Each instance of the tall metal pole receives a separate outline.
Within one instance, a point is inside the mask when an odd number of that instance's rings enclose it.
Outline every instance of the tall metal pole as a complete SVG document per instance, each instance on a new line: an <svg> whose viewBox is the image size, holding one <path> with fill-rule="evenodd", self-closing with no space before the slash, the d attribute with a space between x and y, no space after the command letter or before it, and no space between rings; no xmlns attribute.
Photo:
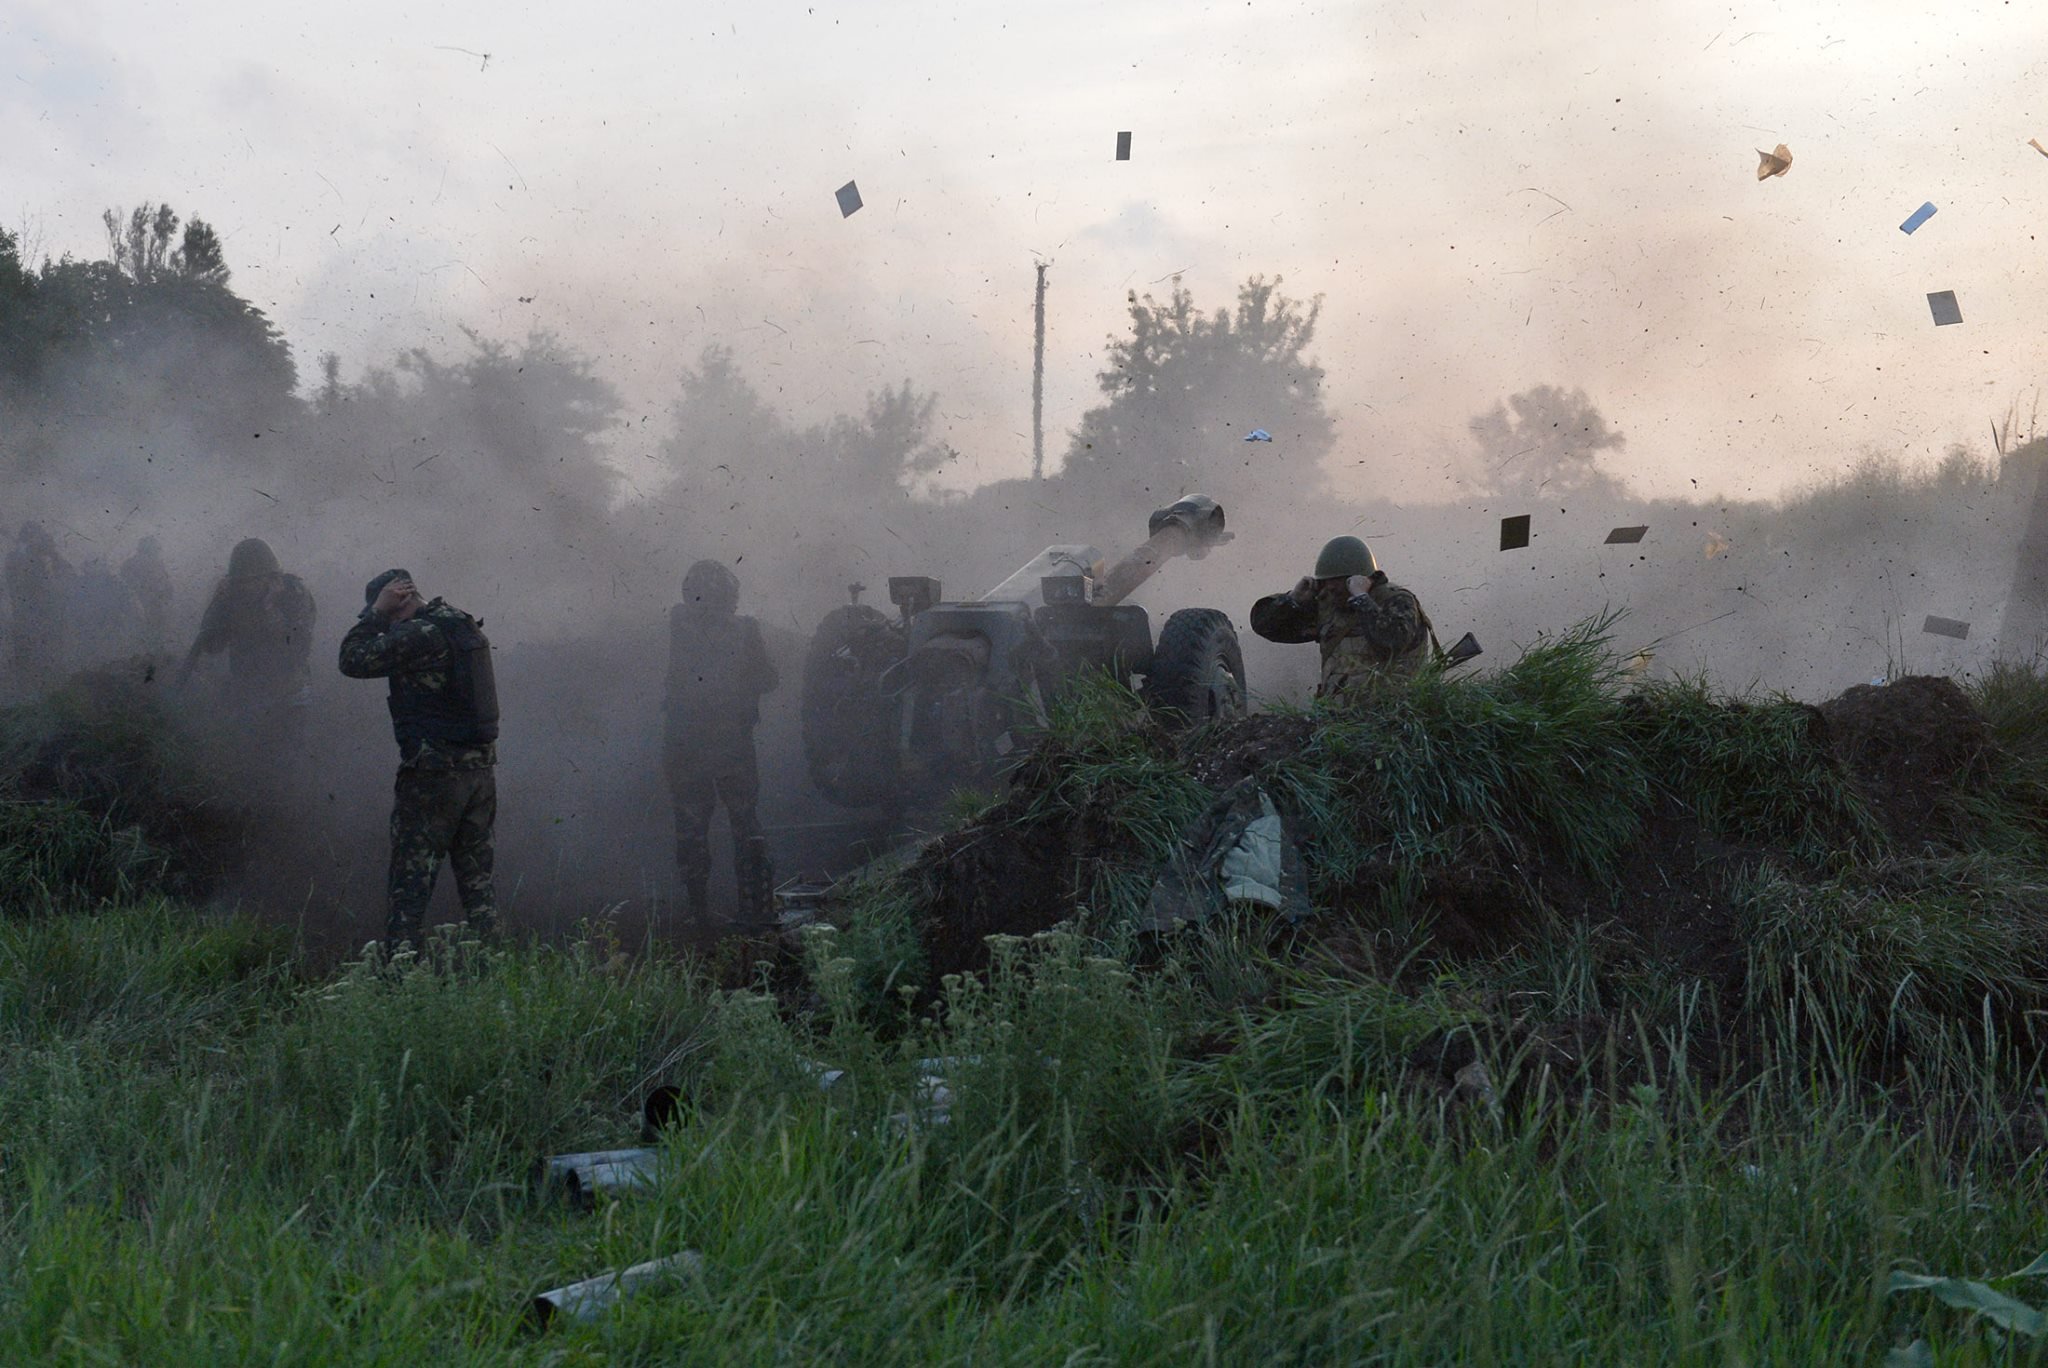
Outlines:
<svg viewBox="0 0 2048 1368"><path fill-rule="evenodd" d="M1032 401L1033 461L1033 480L1043 479L1043 387L1044 375L1046 274L1049 262L1040 262L1036 264L1035 317L1035 332Z"/></svg>

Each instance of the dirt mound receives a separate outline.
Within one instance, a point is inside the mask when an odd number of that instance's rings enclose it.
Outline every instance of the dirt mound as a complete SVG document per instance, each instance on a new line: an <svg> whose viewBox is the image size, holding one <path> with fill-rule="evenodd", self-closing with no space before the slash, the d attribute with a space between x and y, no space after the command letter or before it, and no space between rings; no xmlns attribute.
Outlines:
<svg viewBox="0 0 2048 1368"><path fill-rule="evenodd" d="M1302 714L1255 714L1218 725L1189 759L1189 771L1198 781L1220 793L1239 781L1301 753L1313 738L1314 722Z"/></svg>
<svg viewBox="0 0 2048 1368"><path fill-rule="evenodd" d="M1075 832L1065 824L1027 818L1028 799L1021 795L1006 800L974 824L943 836L930 844L906 873L927 912L923 936L932 975L981 969L987 961L985 937L996 934L1031 935L1071 916L1075 905Z"/></svg>
<svg viewBox="0 0 2048 1368"><path fill-rule="evenodd" d="M1434 953L1456 958L1497 955L1556 919L1589 928L1603 957L1667 967L1705 982L1728 1002L1739 997L1747 962L1740 891L1758 869L1777 868L1799 878L1815 854L1784 800L1736 812L1696 806L1690 795L1659 785L1636 834L1602 874L1593 874L1535 827L1510 818L1461 833L1450 858L1405 863L1388 848L1333 882L1310 837L1303 839L1316 900L1331 915L1303 924L1304 934L1336 940L1381 917L1390 895L1427 919ZM1094 780L1074 791L1075 774L1097 766L1100 757L1050 746L1033 754L1014 777L1008 798L974 824L931 843L910 870L934 974L975 970L986 961L982 938L996 932L1027 935L1058 923L1100 894L1104 869L1133 889L1147 878L1145 857L1131 838L1133 792ZM1819 773L1841 773L1893 840L1911 848L1958 839L1952 799L1993 750L1989 727L1953 680L1913 676L1882 687L1860 686L1817 708L1800 707L1809 723L1783 739ZM1174 737L1136 722L1123 738L1140 742L1120 764L1177 766L1211 795L1305 757L1316 739L1316 720L1299 714L1260 714ZM1638 712L1676 705L1645 695L1620 704ZM1711 726L1701 740L1703 768L1719 765ZM1715 705L1744 720L1760 705L1736 701ZM1273 789L1289 821L1287 794Z"/></svg>
<svg viewBox="0 0 2048 1368"><path fill-rule="evenodd" d="M1930 676L1908 676L1883 685L1857 685L1819 707L1830 747L1881 824L1894 839L1911 844L1948 834L1950 820L1944 806L1989 754L1993 745L1988 725L1953 680Z"/></svg>

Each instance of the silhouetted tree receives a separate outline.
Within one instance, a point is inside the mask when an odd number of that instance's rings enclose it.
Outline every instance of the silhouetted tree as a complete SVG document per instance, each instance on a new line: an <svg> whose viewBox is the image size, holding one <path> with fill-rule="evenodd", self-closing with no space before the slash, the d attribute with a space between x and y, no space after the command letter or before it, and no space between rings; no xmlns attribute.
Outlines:
<svg viewBox="0 0 2048 1368"><path fill-rule="evenodd" d="M657 451L679 491L691 491L711 472L735 472L735 463L780 467L788 462L791 437L788 427L738 369L729 348L714 344L703 349L694 368L684 370L679 381L680 394L670 412L670 430Z"/></svg>
<svg viewBox="0 0 2048 1368"><path fill-rule="evenodd" d="M1504 494L1532 495L1540 489L1551 495L1619 492L1618 482L1596 466L1599 452L1623 448L1626 439L1611 427L1583 390L1543 385L1513 395L1468 422L1468 430L1480 449L1484 485Z"/></svg>
<svg viewBox="0 0 2048 1368"><path fill-rule="evenodd" d="M195 217L186 225L181 246L172 256L171 263L173 270L187 278L225 286L230 275L218 235L208 223Z"/></svg>
<svg viewBox="0 0 2048 1368"><path fill-rule="evenodd" d="M1327 487L1323 463L1334 443L1334 428L1323 399L1324 369L1307 355L1320 316L1320 297L1304 305L1279 293L1280 281L1254 277L1239 287L1236 307L1203 314L1177 279L1168 301L1130 295L1131 335L1109 342L1109 365L1098 376L1107 403L1086 413L1071 439L1055 497L1087 501L1160 502L1185 492L1207 492L1223 500L1285 488L1290 497L1314 497ZM1271 443L1244 441L1258 428L1270 433Z"/></svg>
<svg viewBox="0 0 2048 1368"><path fill-rule="evenodd" d="M17 236L0 228L0 384L23 379L31 369L38 340L35 313L36 280L22 262Z"/></svg>
<svg viewBox="0 0 2048 1368"><path fill-rule="evenodd" d="M148 281L163 273L168 263L172 237L180 220L169 204L154 205L145 202L124 219L115 208L103 210L102 220L108 239L107 261L129 278L138 281Z"/></svg>
<svg viewBox="0 0 2048 1368"><path fill-rule="evenodd" d="M11 422L0 425L0 465L44 478L72 451L149 449L159 441L190 445L245 461L269 459L254 434L284 426L296 409L296 371L289 348L262 312L230 291L218 234L196 218L173 251L179 219L169 207L147 204L124 216L111 208L103 216L109 255L98 261L46 260L31 272L11 234L0 252L0 379L8 383Z"/></svg>
<svg viewBox="0 0 2048 1368"><path fill-rule="evenodd" d="M957 453L931 436L930 423L937 401L936 394L919 395L907 379L899 387L870 393L861 418L836 417L831 423L809 430L800 441L801 447L812 459L806 462L838 491L850 495L894 493L933 474Z"/></svg>

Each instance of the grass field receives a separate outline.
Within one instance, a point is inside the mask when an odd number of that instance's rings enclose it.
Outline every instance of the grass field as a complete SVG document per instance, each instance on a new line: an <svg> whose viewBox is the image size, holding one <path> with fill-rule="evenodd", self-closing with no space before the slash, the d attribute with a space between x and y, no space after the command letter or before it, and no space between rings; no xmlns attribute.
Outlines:
<svg viewBox="0 0 2048 1368"><path fill-rule="evenodd" d="M2048 1006L2048 857L2041 849L2048 683L2007 671L1973 690L2000 749L1969 786L1960 837L1914 847L1884 837L1834 776L1800 761L1777 704L1720 712L1701 689L1628 705L1598 663L1597 634L1476 684L1432 684L1388 710L1320 719L1316 742L1276 771L1319 864L1324 916L1291 936L1232 921L1145 946L1090 907L1068 928L993 943L986 973L932 979L920 966L916 899L884 884L792 964L753 977L611 942L600 920L575 943L442 952L434 966L363 961L315 975L278 931L199 913L110 876L69 808L0 813L22 869L0 943L0 1361L102 1363L1216 1362L1537 1363L2038 1362L2044 1341L2010 1308L1988 1318L1888 1284L1896 1270L1998 1279L2048 1249L2048 1098L2037 1029ZM1591 878L1622 867L1638 815L1679 782L1716 829L1805 854L1753 868L1736 889L1740 976L1715 986L1633 943L1625 907L1610 921L1536 916L1483 953L1441 955L1414 879L1349 896L1392 849L1406 868L1542 847ZM658 1189L577 1212L528 1183L540 1155L634 1143L642 1095L657 1082L684 1089ZM1039 815L1099 790L1152 792L1174 812L1192 799L1112 698L1062 718L1070 769ZM587 1324L530 1325L527 1301L540 1290L689 1248L702 1269ZM917 1060L951 1056L946 1122L920 1105ZM1141 858L1171 827L1134 808L1121 846ZM1997 1281L2018 1303L2048 1303L2040 1278ZM67 844L61 860L35 842L45 810ZM93 896L67 894L60 872L90 870ZM1089 888L1114 898L1129 886L1113 867ZM813 1061L849 1071L822 1090Z"/></svg>

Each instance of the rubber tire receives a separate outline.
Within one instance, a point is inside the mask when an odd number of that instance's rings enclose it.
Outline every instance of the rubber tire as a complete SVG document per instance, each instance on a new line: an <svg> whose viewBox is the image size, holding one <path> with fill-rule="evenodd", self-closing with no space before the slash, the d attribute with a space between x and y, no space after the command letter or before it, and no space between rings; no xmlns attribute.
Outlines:
<svg viewBox="0 0 2048 1368"><path fill-rule="evenodd" d="M1142 693L1148 707L1171 725L1195 726L1222 718L1242 716L1246 709L1245 675L1240 645L1231 619L1220 610L1193 607L1172 613L1161 631ZM1215 686L1220 673L1227 672L1232 685L1221 692Z"/></svg>
<svg viewBox="0 0 2048 1368"><path fill-rule="evenodd" d="M837 805L854 808L889 805L897 800L899 784L893 707L875 692L875 675L902 656L901 634L892 618L866 605L846 605L828 613L813 636L806 650L801 706L802 740L808 770L815 786ZM863 666L856 674L837 653L850 645Z"/></svg>

